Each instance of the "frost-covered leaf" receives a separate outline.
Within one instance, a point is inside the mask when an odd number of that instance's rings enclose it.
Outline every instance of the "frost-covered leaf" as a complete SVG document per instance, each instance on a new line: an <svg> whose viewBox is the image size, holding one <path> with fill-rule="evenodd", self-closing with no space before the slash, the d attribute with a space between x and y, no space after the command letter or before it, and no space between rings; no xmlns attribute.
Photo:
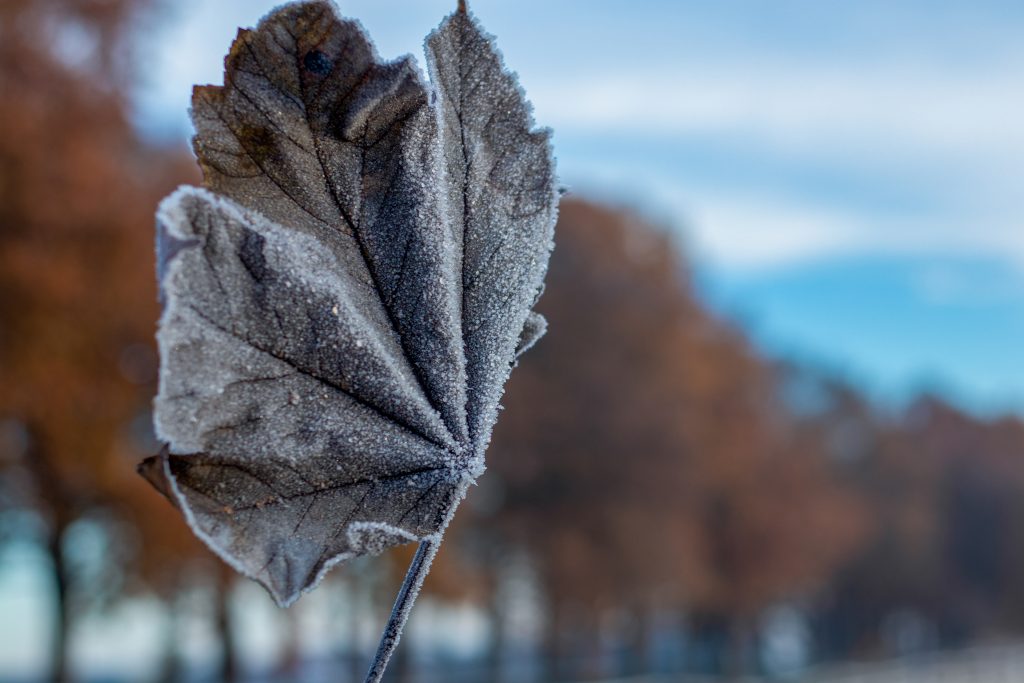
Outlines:
<svg viewBox="0 0 1024 683"><path fill-rule="evenodd" d="M516 357L538 339L547 324L531 310L539 295L552 243L557 197L548 131L535 130L523 93L474 19L460 10L427 39L428 83L409 57L381 64L357 23L339 18L329 1L289 4L266 17L255 30L241 30L226 60L224 85L197 87L193 96L194 148L204 173L204 188L182 188L165 200L158 212L158 272L164 309L160 324L161 375L154 420L165 451L142 464L142 473L180 508L195 532L236 569L262 582L282 605L291 602L339 561L407 542L438 538L468 486L479 476L503 387Z"/></svg>

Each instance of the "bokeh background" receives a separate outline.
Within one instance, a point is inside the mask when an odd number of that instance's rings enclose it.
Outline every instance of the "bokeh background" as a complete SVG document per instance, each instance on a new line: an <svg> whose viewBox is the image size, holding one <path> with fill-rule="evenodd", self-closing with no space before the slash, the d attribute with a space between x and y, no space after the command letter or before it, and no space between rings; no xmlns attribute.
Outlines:
<svg viewBox="0 0 1024 683"><path fill-rule="evenodd" d="M1024 681L1024 291L1024 7L1018 2L818 1L474 0L470 3L526 86L539 122L553 127L561 177L571 191L563 203L547 291L540 305L552 328L512 375L485 475L458 514L390 674L392 681L713 680ZM0 5L0 681L360 681L410 552L344 566L290 611L277 611L258 587L237 579L191 537L177 513L133 473L136 461L156 451L149 413L156 372L152 214L157 201L179 183L199 181L189 150L188 102L192 83L220 83L222 59L238 26L251 26L277 2L264 0L1 0ZM386 59L421 50L422 38L455 4L442 0L346 0L341 11L362 21Z"/></svg>

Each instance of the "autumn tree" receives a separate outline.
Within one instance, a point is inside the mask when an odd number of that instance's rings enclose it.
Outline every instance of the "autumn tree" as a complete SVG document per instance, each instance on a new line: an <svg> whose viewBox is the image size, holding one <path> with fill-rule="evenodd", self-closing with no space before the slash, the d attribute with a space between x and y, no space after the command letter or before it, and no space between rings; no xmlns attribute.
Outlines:
<svg viewBox="0 0 1024 683"><path fill-rule="evenodd" d="M1017 579L1024 569L1021 541L1024 536L1021 496L1024 486L1024 423L1018 418L983 419L973 416L935 396L923 396L903 411L876 419L874 445L851 465L850 476L871 515L869 537L864 549L836 573L830 600L822 609L823 623L832 635L832 656L900 654L907 649L962 645L978 637L1021 632L1021 602ZM901 633L911 619L919 625L917 634Z"/></svg>
<svg viewBox="0 0 1024 683"><path fill-rule="evenodd" d="M563 205L549 281L539 309L551 320L550 333L530 357L525 357L510 384L485 488L497 489L502 504L490 523L515 545L529 548L547 597L552 658L597 661L593 649L608 615L625 615L627 651L641 653L656 610L693 614L697 629L719 629L730 646L721 656L743 666L742 648L760 611L775 602L815 593L856 544L860 527L856 501L840 485L826 460L820 435L799 421L781 399L782 374L752 349L741 332L705 309L693 289L675 243L667 235L625 214L570 200ZM646 664L636 657L622 669L638 671Z"/></svg>
<svg viewBox="0 0 1024 683"><path fill-rule="evenodd" d="M736 331L725 331L723 336L704 350L705 368L711 383L694 406L695 449L701 456L699 491L705 543L704 552L716 582L706 599L694 604L696 626L709 634L713 669L735 675L756 668L756 623L763 610L779 602L811 603L827 588L835 570L861 547L865 525L863 504L834 460L826 433L787 399L787 384L793 380L786 368L763 361Z"/></svg>
<svg viewBox="0 0 1024 683"><path fill-rule="evenodd" d="M53 667L55 680L66 679L65 642L72 609L85 592L79 589L64 543L69 529L80 519L119 520L108 533L137 528L144 510L157 499L136 496L133 463L152 446L148 431L148 406L155 379L156 358L152 347L153 322L158 313L152 268L152 209L159 197L188 174L179 155L143 145L127 119L126 86L130 77L129 34L150 3L136 0L11 0L0 6L0 170L0 416L26 436L19 457L0 458L6 482L23 472L16 503L36 510L44 522L59 608ZM158 559L156 548L172 533L164 527L143 529L146 575L153 579L168 556L181 556L182 545Z"/></svg>

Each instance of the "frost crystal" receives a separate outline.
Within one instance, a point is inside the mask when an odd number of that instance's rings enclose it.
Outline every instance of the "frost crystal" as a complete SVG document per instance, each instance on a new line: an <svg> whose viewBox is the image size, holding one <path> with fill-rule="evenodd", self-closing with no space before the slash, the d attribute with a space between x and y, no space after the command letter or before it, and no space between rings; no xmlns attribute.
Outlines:
<svg viewBox="0 0 1024 683"><path fill-rule="evenodd" d="M195 532L232 566L265 585L280 604L290 604L338 561L403 543L439 538L465 491L480 472L505 382L517 356L541 336L547 324L531 310L541 290L552 242L557 196L548 130L535 130L525 96L474 18L460 10L427 38L429 84L409 57L381 64L357 23L339 18L330 2L288 4L262 20L255 30L241 30L227 57L224 85L197 87L193 94L194 148L204 173L204 188L182 188L164 200L158 212L158 271L164 308L158 335L162 367L155 409L156 433L167 444L162 453L144 462L140 471L179 507Z"/></svg>

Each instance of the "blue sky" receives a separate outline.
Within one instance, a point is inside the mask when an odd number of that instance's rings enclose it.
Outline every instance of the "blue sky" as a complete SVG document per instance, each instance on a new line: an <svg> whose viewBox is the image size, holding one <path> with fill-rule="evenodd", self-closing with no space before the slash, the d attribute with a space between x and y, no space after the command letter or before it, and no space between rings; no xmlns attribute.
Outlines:
<svg viewBox="0 0 1024 683"><path fill-rule="evenodd" d="M922 388L940 390L977 412L1024 411L1024 46L1024 4L1017 2L930 2L739 0L728 2L641 0L471 0L470 6L493 34L534 102L538 121L554 128L561 175L574 192L636 207L678 230L699 268L701 284L716 307L743 320L759 343L774 352L796 355L848 374L882 399L901 401ZM137 121L153 135L184 139L190 131L185 113L192 82L220 82L221 59L238 25L252 25L277 2L265 0L182 0L157 23L145 63L146 81L138 99ZM422 37L454 6L454 0L351 0L340 3L344 14L360 19L385 57L421 53Z"/></svg>

